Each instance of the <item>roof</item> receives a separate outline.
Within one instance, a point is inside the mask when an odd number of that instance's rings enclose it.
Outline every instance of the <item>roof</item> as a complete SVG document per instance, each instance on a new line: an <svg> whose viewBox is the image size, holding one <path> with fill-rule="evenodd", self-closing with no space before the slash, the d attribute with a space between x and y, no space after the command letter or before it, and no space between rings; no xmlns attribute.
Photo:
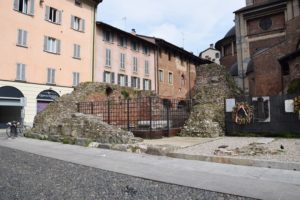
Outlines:
<svg viewBox="0 0 300 200"><path fill-rule="evenodd" d="M160 38L153 37L141 35L137 35L140 37L144 39L155 43L157 46L170 48L180 53L196 62L200 63L201 64L208 64L212 63L211 61L200 58L192 53L187 51L182 48L175 45L164 40Z"/></svg>
<svg viewBox="0 0 300 200"><path fill-rule="evenodd" d="M234 26L225 34L224 38L223 38L216 42L215 47L217 50L221 50L220 47L223 41L228 41L226 40L234 39L236 37L235 26Z"/></svg>
<svg viewBox="0 0 300 200"><path fill-rule="evenodd" d="M266 6L278 3L286 3L286 0L270 0L268 1L263 3L255 4L248 6L242 8L234 12L235 13L239 13L250 10L255 9L266 7Z"/></svg>
<svg viewBox="0 0 300 200"><path fill-rule="evenodd" d="M125 31L110 25L100 21L97 21L96 24L98 26L103 26L116 31L117 32L121 33L128 36L144 42L150 44L152 46L156 46L155 43L152 42L148 40L142 38L137 35L135 35L131 33Z"/></svg>
<svg viewBox="0 0 300 200"><path fill-rule="evenodd" d="M246 75L250 74L250 73L254 72L254 67L253 60L251 59L248 64L247 66Z"/></svg>
<svg viewBox="0 0 300 200"><path fill-rule="evenodd" d="M235 27L234 25L226 34L224 38L233 37L231 36L236 36Z"/></svg>
<svg viewBox="0 0 300 200"><path fill-rule="evenodd" d="M231 66L229 71L232 77L233 76L238 76L238 66L237 62L235 63Z"/></svg>

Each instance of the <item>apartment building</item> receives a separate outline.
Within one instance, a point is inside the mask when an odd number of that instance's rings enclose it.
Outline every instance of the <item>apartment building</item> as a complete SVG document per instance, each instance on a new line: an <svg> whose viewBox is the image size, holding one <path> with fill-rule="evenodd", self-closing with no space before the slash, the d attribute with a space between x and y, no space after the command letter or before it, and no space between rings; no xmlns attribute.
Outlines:
<svg viewBox="0 0 300 200"><path fill-rule="evenodd" d="M158 38L140 35L138 36L142 38L147 40L151 42L157 46L157 50L155 56L157 67L157 82L156 91L158 95L162 98L167 99L183 99L192 98L195 84L196 82L196 68L203 64L211 63L211 61L200 58L192 53L185 50L162 39Z"/></svg>
<svg viewBox="0 0 300 200"><path fill-rule="evenodd" d="M81 82L92 80L93 58L95 23L95 14L97 6L103 0L0 0L0 6L1 10L0 15L1 32L0 45L1 60L0 65L0 125L12 120L24 121L25 124L31 124L37 112L42 111L48 104L56 98L72 91L74 86Z"/></svg>
<svg viewBox="0 0 300 200"><path fill-rule="evenodd" d="M119 29L103 22L97 22L95 60L94 81L110 84L117 84L121 86L134 88L138 90L154 91L156 87L155 70L156 72L155 57L155 44L152 43L137 36L134 30L130 33Z"/></svg>

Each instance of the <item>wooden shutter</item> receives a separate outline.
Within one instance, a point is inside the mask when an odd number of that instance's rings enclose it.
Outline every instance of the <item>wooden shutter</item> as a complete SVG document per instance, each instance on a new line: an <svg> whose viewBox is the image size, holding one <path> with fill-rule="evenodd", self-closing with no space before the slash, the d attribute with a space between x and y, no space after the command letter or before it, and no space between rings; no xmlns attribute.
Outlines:
<svg viewBox="0 0 300 200"><path fill-rule="evenodd" d="M57 47L56 52L58 54L60 54L61 50L61 41L57 39L56 40L56 49Z"/></svg>
<svg viewBox="0 0 300 200"><path fill-rule="evenodd" d="M140 89L140 78L136 78L138 79L138 83L137 88Z"/></svg>
<svg viewBox="0 0 300 200"><path fill-rule="evenodd" d="M27 31L23 30L23 41L22 45L25 46L27 46Z"/></svg>
<svg viewBox="0 0 300 200"><path fill-rule="evenodd" d="M103 82L106 82L106 72L104 70L103 75Z"/></svg>
<svg viewBox="0 0 300 200"><path fill-rule="evenodd" d="M115 82L115 73L113 71L111 74L111 83L114 84Z"/></svg>
<svg viewBox="0 0 300 200"><path fill-rule="evenodd" d="M53 82L50 82L54 84L55 82L55 69L52 69L52 80L51 81Z"/></svg>
<svg viewBox="0 0 300 200"><path fill-rule="evenodd" d="M82 23L81 24L81 31L84 32L85 32L85 20L83 19L81 19Z"/></svg>
<svg viewBox="0 0 300 200"><path fill-rule="evenodd" d="M14 10L15 10L19 11L19 0L14 0Z"/></svg>
<svg viewBox="0 0 300 200"><path fill-rule="evenodd" d="M18 45L22 45L22 30L20 29L18 29L18 36L17 43Z"/></svg>
<svg viewBox="0 0 300 200"><path fill-rule="evenodd" d="M73 86L76 86L76 74L77 73L73 72Z"/></svg>
<svg viewBox="0 0 300 200"><path fill-rule="evenodd" d="M125 86L128 87L128 75L126 75L125 78Z"/></svg>
<svg viewBox="0 0 300 200"><path fill-rule="evenodd" d="M120 82L121 77L120 79L120 75L119 73L117 77L118 85L121 85L121 80Z"/></svg>
<svg viewBox="0 0 300 200"><path fill-rule="evenodd" d="M62 11L59 11L57 10L56 16L57 14L56 19L58 24L61 24L62 22Z"/></svg>
<svg viewBox="0 0 300 200"><path fill-rule="evenodd" d="M45 20L49 20L50 11L50 7L48 6L46 6L45 15Z"/></svg>
<svg viewBox="0 0 300 200"><path fill-rule="evenodd" d="M49 67L47 70L47 83L51 83L51 70Z"/></svg>
<svg viewBox="0 0 300 200"><path fill-rule="evenodd" d="M133 81L134 83L134 78L132 76L131 78L131 87L134 87Z"/></svg>
<svg viewBox="0 0 300 200"><path fill-rule="evenodd" d="M81 47L80 45L77 45L78 49L77 50L77 54L78 58L82 57L80 55L81 49L80 51Z"/></svg>
<svg viewBox="0 0 300 200"><path fill-rule="evenodd" d="M74 24L75 18L72 14L71 16L71 28L74 29Z"/></svg>
<svg viewBox="0 0 300 200"><path fill-rule="evenodd" d="M150 91L152 87L151 86L151 80L148 80L149 85L149 89Z"/></svg>
<svg viewBox="0 0 300 200"><path fill-rule="evenodd" d="M22 66L21 71L21 80L23 80L24 82L25 78L25 69L26 65L24 64L20 65Z"/></svg>
<svg viewBox="0 0 300 200"><path fill-rule="evenodd" d="M44 36L44 51L48 51L48 37L46 36Z"/></svg>
<svg viewBox="0 0 300 200"><path fill-rule="evenodd" d="M17 63L16 77L16 80L20 80L20 65L22 64Z"/></svg>
<svg viewBox="0 0 300 200"><path fill-rule="evenodd" d="M34 15L34 0L30 0L30 8L29 13L30 15Z"/></svg>

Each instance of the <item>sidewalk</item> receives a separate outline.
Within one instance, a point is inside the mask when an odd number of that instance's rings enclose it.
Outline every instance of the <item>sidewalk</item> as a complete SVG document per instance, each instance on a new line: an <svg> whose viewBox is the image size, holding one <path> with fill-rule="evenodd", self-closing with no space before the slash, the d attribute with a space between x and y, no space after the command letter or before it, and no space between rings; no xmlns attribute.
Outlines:
<svg viewBox="0 0 300 200"><path fill-rule="evenodd" d="M188 160L177 159L159 156L155 156L143 154L137 154L108 150L82 147L74 145L66 145L58 143L23 138L19 138L12 140L2 137L0 140L0 146L12 148L40 155L65 161L106 170L142 178L180 185L213 191L232 194L261 199L300 199L300 172L293 171L230 165L207 162Z"/></svg>

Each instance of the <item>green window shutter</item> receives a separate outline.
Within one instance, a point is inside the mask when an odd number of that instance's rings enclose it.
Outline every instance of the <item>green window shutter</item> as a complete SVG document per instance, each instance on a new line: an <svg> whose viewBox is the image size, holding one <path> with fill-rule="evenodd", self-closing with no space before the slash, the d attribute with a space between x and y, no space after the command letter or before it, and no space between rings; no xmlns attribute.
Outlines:
<svg viewBox="0 0 300 200"><path fill-rule="evenodd" d="M74 29L74 24L75 18L72 14L71 16L71 28Z"/></svg>
<svg viewBox="0 0 300 200"><path fill-rule="evenodd" d="M57 23L60 24L62 23L62 11L57 11L57 17L56 15L57 19Z"/></svg>
<svg viewBox="0 0 300 200"><path fill-rule="evenodd" d="M73 86L76 86L76 74L77 73L73 72Z"/></svg>
<svg viewBox="0 0 300 200"><path fill-rule="evenodd" d="M20 65L22 64L17 63L16 77L16 80L20 80Z"/></svg>
<svg viewBox="0 0 300 200"><path fill-rule="evenodd" d="M138 83L137 88L140 89L140 78L138 78Z"/></svg>
<svg viewBox="0 0 300 200"><path fill-rule="evenodd" d="M151 90L151 80L147 81L149 82L149 90Z"/></svg>
<svg viewBox="0 0 300 200"><path fill-rule="evenodd" d="M50 11L50 7L48 6L46 6L45 9L45 20L49 20Z"/></svg>
<svg viewBox="0 0 300 200"><path fill-rule="evenodd" d="M126 75L125 78L125 86L128 87L128 75Z"/></svg>
<svg viewBox="0 0 300 200"><path fill-rule="evenodd" d="M47 70L47 83L50 83L51 81L51 70L49 67Z"/></svg>
<svg viewBox="0 0 300 200"><path fill-rule="evenodd" d="M111 74L111 83L114 84L115 82L115 73L113 71Z"/></svg>
<svg viewBox="0 0 300 200"><path fill-rule="evenodd" d="M26 65L24 64L22 64L22 70L21 68L22 71L21 76L21 80L25 81L25 69Z"/></svg>
<svg viewBox="0 0 300 200"><path fill-rule="evenodd" d="M103 75L103 82L106 82L106 72L104 70Z"/></svg>
<svg viewBox="0 0 300 200"><path fill-rule="evenodd" d="M55 69L52 69L52 82L54 85L55 81Z"/></svg>

